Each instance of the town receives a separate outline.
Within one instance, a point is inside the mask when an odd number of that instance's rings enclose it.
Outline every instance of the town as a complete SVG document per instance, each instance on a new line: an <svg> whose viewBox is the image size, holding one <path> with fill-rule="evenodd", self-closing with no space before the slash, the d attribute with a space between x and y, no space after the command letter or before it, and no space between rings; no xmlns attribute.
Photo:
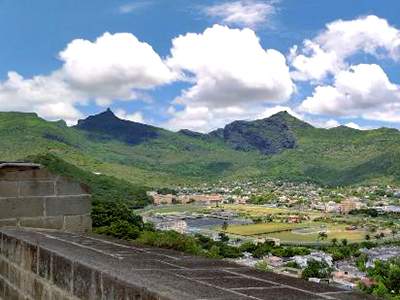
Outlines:
<svg viewBox="0 0 400 300"><path fill-rule="evenodd" d="M229 184L206 184L196 187L169 187L156 189L148 193L154 200L154 204L139 211L145 221L154 223L158 230L172 230L190 236L204 236L215 242L239 249L237 255L223 255L224 259L248 266L259 268L294 277L301 277L311 281L322 282L348 289L366 289L377 284L377 280L369 278L367 268L373 268L376 261L385 262L400 257L400 205L400 190L393 187L369 186L325 188L309 183L255 182Z"/></svg>

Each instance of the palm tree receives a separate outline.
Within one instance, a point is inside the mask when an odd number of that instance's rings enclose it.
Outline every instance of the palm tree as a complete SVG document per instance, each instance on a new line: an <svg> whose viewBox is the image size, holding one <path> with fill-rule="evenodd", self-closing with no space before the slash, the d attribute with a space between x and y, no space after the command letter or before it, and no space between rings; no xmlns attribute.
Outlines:
<svg viewBox="0 0 400 300"><path fill-rule="evenodd" d="M395 228L394 227L391 231L393 238L394 241L395 237L395 236L398 232L399 231Z"/></svg>
<svg viewBox="0 0 400 300"><path fill-rule="evenodd" d="M322 240L326 240L328 237L327 233L322 231L323 232L319 232L318 235L318 237L317 238Z"/></svg>
<svg viewBox="0 0 400 300"><path fill-rule="evenodd" d="M225 220L222 226L222 230L225 231L226 231L229 225L228 224Z"/></svg>

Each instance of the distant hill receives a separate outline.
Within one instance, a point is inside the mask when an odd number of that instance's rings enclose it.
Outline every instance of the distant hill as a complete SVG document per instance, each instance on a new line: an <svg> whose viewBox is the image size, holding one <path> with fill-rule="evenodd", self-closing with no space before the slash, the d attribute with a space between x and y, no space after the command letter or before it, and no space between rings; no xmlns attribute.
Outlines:
<svg viewBox="0 0 400 300"><path fill-rule="evenodd" d="M330 129L315 128L309 124L297 119L286 112L281 112L265 119L253 121L235 121L222 128L206 134L185 130L174 132L152 126L120 119L113 114L111 110L80 120L76 127L67 127L64 121L52 122L41 119L34 113L0 112L0 160L15 160L42 153L51 153L84 170L113 176L140 184L159 186L193 184L218 180L233 181L260 180L312 181L325 185L387 184L400 186L400 134L399 130L386 128L362 131L342 126Z"/></svg>

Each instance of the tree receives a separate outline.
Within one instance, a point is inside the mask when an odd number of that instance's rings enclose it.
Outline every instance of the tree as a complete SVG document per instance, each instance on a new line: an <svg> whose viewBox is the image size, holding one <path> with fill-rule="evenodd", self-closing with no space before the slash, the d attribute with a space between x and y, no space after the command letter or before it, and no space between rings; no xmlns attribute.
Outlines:
<svg viewBox="0 0 400 300"><path fill-rule="evenodd" d="M395 236L398 232L399 231L395 228L394 227L391 231L393 238L394 241L395 237Z"/></svg>
<svg viewBox="0 0 400 300"><path fill-rule="evenodd" d="M229 225L225 220L221 227L223 231L226 231Z"/></svg>
<svg viewBox="0 0 400 300"><path fill-rule="evenodd" d="M369 241L371 238L369 234L366 234L365 236L365 240Z"/></svg>
<svg viewBox="0 0 400 300"><path fill-rule="evenodd" d="M338 239L337 238L333 238L332 240L331 238L331 242L333 246L336 246L337 242L338 244Z"/></svg>
<svg viewBox="0 0 400 300"><path fill-rule="evenodd" d="M326 232L323 231L318 233L318 237L317 238L322 240L326 240L328 236Z"/></svg>
<svg viewBox="0 0 400 300"><path fill-rule="evenodd" d="M330 277L333 270L327 263L326 261L308 260L307 265L307 266L302 273L302 277L303 279L316 278L322 278L320 279L328 278Z"/></svg>
<svg viewBox="0 0 400 300"><path fill-rule="evenodd" d="M346 246L348 244L348 240L345 238L341 240L341 244L344 246Z"/></svg>

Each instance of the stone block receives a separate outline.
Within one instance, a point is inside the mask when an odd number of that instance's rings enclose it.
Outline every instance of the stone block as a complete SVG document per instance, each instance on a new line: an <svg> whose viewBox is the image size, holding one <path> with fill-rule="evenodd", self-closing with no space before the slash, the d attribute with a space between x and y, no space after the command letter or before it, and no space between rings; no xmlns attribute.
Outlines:
<svg viewBox="0 0 400 300"><path fill-rule="evenodd" d="M46 198L46 216L74 215L78 215L89 214L91 213L91 199L90 194L86 196L60 197L56 197Z"/></svg>
<svg viewBox="0 0 400 300"><path fill-rule="evenodd" d="M22 197L43 196L53 196L55 193L55 185L54 181L26 181L20 183L20 191L19 195Z"/></svg>
<svg viewBox="0 0 400 300"><path fill-rule="evenodd" d="M9 277L9 263L4 259L0 257L0 276L6 279L10 278Z"/></svg>
<svg viewBox="0 0 400 300"><path fill-rule="evenodd" d="M39 248L39 252L38 256L39 258L39 262L38 275L44 279L48 281L52 281L52 271L55 269L52 269L53 263L52 265L53 257L52 253L42 248Z"/></svg>
<svg viewBox="0 0 400 300"><path fill-rule="evenodd" d="M22 265L21 263L22 268L29 272L31 272L35 274L37 274L38 270L38 247L34 245L25 242L23 243L22 258Z"/></svg>
<svg viewBox="0 0 400 300"><path fill-rule="evenodd" d="M73 265L72 261L63 257L62 257L55 254L53 256L53 280L55 285L56 285L63 290L67 292L72 293Z"/></svg>
<svg viewBox="0 0 400 300"><path fill-rule="evenodd" d="M17 290L12 286L10 285L6 285L5 292L5 299L10 300L19 300L19 294Z"/></svg>
<svg viewBox="0 0 400 300"><path fill-rule="evenodd" d="M57 181L56 182L56 195L79 195L90 194L90 191L88 187L78 182L77 182L65 177L59 177Z"/></svg>
<svg viewBox="0 0 400 300"><path fill-rule="evenodd" d="M51 181L56 180L59 176L45 169L25 170L7 169L3 169L1 170L0 171L0 181Z"/></svg>
<svg viewBox="0 0 400 300"><path fill-rule="evenodd" d="M25 294L29 295L33 295L34 291L34 288L35 274L29 271L22 271L20 275L21 277L21 291Z"/></svg>
<svg viewBox="0 0 400 300"><path fill-rule="evenodd" d="M3 235L3 255L8 259L11 261L14 261L15 251L15 238L5 235Z"/></svg>
<svg viewBox="0 0 400 300"><path fill-rule="evenodd" d="M80 299L96 299L94 297L95 291L95 287L93 269L87 266L75 262L74 267L73 290L73 294Z"/></svg>
<svg viewBox="0 0 400 300"><path fill-rule="evenodd" d="M11 264L9 266L9 279L10 283L19 288L21 287L21 275L20 271L15 265Z"/></svg>
<svg viewBox="0 0 400 300"><path fill-rule="evenodd" d="M0 181L0 197L17 197L18 195L18 193L19 183L15 181Z"/></svg>
<svg viewBox="0 0 400 300"><path fill-rule="evenodd" d="M18 222L16 218L13 218L9 219L0 219L0 227L16 227Z"/></svg>
<svg viewBox="0 0 400 300"><path fill-rule="evenodd" d="M43 202L43 198L0 198L0 219L6 219L26 217L36 217L43 216L44 211Z"/></svg>
<svg viewBox="0 0 400 300"><path fill-rule="evenodd" d="M20 220L20 227L37 228L42 228L60 230L63 228L64 219L62 215L57 217L50 217L30 218L24 218Z"/></svg>
<svg viewBox="0 0 400 300"><path fill-rule="evenodd" d="M4 295L5 283L4 279L0 276L0 300Z"/></svg>
<svg viewBox="0 0 400 300"><path fill-rule="evenodd" d="M63 229L68 232L85 232L87 233L92 231L92 220L90 215L82 215L80 216L66 216L64 220L64 225Z"/></svg>

